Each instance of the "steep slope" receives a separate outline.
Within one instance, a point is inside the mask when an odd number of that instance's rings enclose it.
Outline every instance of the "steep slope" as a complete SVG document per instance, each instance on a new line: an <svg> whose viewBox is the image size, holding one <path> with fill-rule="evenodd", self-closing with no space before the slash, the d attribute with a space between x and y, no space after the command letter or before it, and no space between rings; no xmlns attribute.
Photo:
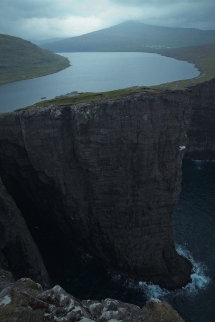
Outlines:
<svg viewBox="0 0 215 322"><path fill-rule="evenodd" d="M193 158L193 159L214 160L215 158L215 78L207 82L191 87L191 89L195 91L195 98L193 108L193 114L191 119L191 123L188 132L188 142L186 150L186 157Z"/></svg>
<svg viewBox="0 0 215 322"><path fill-rule="evenodd" d="M44 265L43 261L36 245L19 210L12 198L8 193L0 178L0 268L5 268L11 270L16 278L20 278L23 276L30 276L45 286L49 286L49 278Z"/></svg>
<svg viewBox="0 0 215 322"><path fill-rule="evenodd" d="M15 282L12 279L10 272L0 270L0 318L1 322L45 322L43 321L68 322L76 321L85 322L101 321L104 322L116 321L123 322L135 322L139 321L150 322L185 322L178 314L168 303L155 299L146 302L143 308L116 300L110 299L105 299L101 301L89 300L81 301L66 292L58 284L49 290L43 291L41 285L37 284L32 280L28 278L23 278Z"/></svg>
<svg viewBox="0 0 215 322"><path fill-rule="evenodd" d="M187 139L186 134L191 117L192 92L179 90L181 91L148 91L130 94L121 98L59 107L53 104L46 107L36 108L5 114L0 117L0 173L4 183L28 222L35 211L41 215L41 220L46 216L66 237L89 252L104 265L112 271L127 276L144 279L168 288L177 288L190 281L191 265L186 259L178 255L174 246L172 227L172 215L179 198L181 178L181 164Z"/></svg>
<svg viewBox="0 0 215 322"><path fill-rule="evenodd" d="M47 44L41 44L40 47L51 50L55 52L69 52L112 51L152 51L156 48L164 47L172 47L170 48L179 47L201 45L211 43L215 43L215 31L206 31L190 28L173 28L147 25L139 22L132 21L128 21L115 26L75 37L73 37L59 41L46 43Z"/></svg>
<svg viewBox="0 0 215 322"><path fill-rule="evenodd" d="M41 76L56 72L65 68L69 66L69 61L65 58L48 51L43 50L30 42L19 38L7 35L0 34L0 49L1 47L0 56L0 84Z"/></svg>

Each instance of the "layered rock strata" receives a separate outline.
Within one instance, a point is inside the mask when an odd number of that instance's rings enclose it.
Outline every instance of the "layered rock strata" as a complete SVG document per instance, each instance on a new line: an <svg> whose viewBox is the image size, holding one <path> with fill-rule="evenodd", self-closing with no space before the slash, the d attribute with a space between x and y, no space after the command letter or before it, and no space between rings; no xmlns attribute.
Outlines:
<svg viewBox="0 0 215 322"><path fill-rule="evenodd" d="M193 113L190 126L188 132L188 142L186 152L186 157L197 159L201 159L206 160L215 159L215 78L207 82L191 87L194 92Z"/></svg>
<svg viewBox="0 0 215 322"><path fill-rule="evenodd" d="M172 215L179 198L181 178L181 163L184 155L192 109L192 93L188 90L178 91L151 91L133 94L117 100L110 100L59 107L54 105L41 108L33 108L1 115L0 120L0 172L3 182L21 210L30 205L42 211L68 238L88 251L109 269L127 276L157 283L163 287L172 288L180 287L190 281L191 265L186 259L178 255L174 246L172 227Z"/></svg>

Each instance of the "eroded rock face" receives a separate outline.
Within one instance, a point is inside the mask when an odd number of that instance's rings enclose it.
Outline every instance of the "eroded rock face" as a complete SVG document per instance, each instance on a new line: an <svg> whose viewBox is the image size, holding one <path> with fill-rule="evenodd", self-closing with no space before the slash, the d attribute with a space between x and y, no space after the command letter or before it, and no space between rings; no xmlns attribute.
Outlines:
<svg viewBox="0 0 215 322"><path fill-rule="evenodd" d="M69 239L86 249L108 268L123 275L157 283L163 287L176 288L186 284L190 281L191 264L175 252L172 228L172 215L179 198L181 178L181 164L187 141L186 133L189 126L192 110L191 102L192 92L187 91L145 92L131 95L121 99L59 107L55 106L19 111L0 116L0 173L4 183L20 208L24 210L23 198L45 213Z"/></svg>
<svg viewBox="0 0 215 322"><path fill-rule="evenodd" d="M23 275L30 276L47 287L51 284L41 256L37 247L32 237L20 212L12 198L6 190L0 178L0 267L12 270L15 277L19 278ZM0 283L0 287L4 280L4 278Z"/></svg>
<svg viewBox="0 0 215 322"><path fill-rule="evenodd" d="M197 159L201 159L205 160L210 159L215 159L215 78L209 81L202 84L197 85L192 88L195 93L193 103L193 113L189 130L188 131L188 143L186 151L186 157Z"/></svg>
<svg viewBox="0 0 215 322"><path fill-rule="evenodd" d="M137 306L112 299L106 299L100 302L89 300L81 301L66 292L58 285L47 291L43 291L41 286L28 278L22 278L11 285L11 283L0 292L0 320L4 322L8 321L13 322L40 322L45 321L66 322L77 321L88 322L92 321L109 322L119 321L130 322L135 322L139 321L146 322L184 322L178 314L169 304L153 299L147 302L143 309Z"/></svg>

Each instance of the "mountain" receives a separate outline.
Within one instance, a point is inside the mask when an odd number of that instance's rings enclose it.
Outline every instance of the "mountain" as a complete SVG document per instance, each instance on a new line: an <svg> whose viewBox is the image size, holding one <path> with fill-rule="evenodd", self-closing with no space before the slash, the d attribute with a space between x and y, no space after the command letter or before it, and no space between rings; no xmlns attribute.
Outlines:
<svg viewBox="0 0 215 322"><path fill-rule="evenodd" d="M215 30L207 31L191 28L173 28L148 25L134 21L128 21L108 28L82 35L65 39L64 40L46 43L39 45L43 48L51 50L55 52L68 52L113 51L152 51L156 48L170 48L201 45L211 43L215 43Z"/></svg>
<svg viewBox="0 0 215 322"><path fill-rule="evenodd" d="M55 54L49 51L42 49L28 41L15 37L7 35L0 34L0 49L1 47L0 56L0 84L6 83L14 81L37 77L42 76L59 71L69 66L69 61L64 57Z"/></svg>
<svg viewBox="0 0 215 322"><path fill-rule="evenodd" d="M32 43L38 45L36 46L40 46L40 45L45 43L54 42L66 39L65 37L63 38L51 38L43 40L39 39L35 40L36 39L30 39L30 40Z"/></svg>

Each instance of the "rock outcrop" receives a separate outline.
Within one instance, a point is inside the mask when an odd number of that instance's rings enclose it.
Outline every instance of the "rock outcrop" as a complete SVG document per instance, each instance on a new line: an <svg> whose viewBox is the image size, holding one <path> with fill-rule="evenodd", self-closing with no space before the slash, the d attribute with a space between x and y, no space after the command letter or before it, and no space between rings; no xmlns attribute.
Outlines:
<svg viewBox="0 0 215 322"><path fill-rule="evenodd" d="M100 302L89 300L81 301L66 292L58 285L49 290L43 291L41 285L28 278L23 278L15 282L11 281L11 277L8 272L0 271L0 322L40 322L44 321L67 322L76 321L89 322L93 321L108 322L120 321L129 322L136 322L140 321L145 322L184 322L178 314L168 303L157 300L149 300L142 309L138 306L111 299L106 299ZM4 280L4 288L2 288L1 280Z"/></svg>
<svg viewBox="0 0 215 322"><path fill-rule="evenodd" d="M129 95L120 99L78 104L69 106L52 106L23 110L1 115L0 120L0 174L7 189L26 218L36 209L50 219L67 238L88 251L109 269L123 275L157 283L170 289L180 287L190 281L191 265L186 259L178 255L174 246L172 227L172 215L179 198L181 179L181 163L184 155L192 109L192 93L187 89L177 91L148 91Z"/></svg>
<svg viewBox="0 0 215 322"><path fill-rule="evenodd" d="M12 198L7 192L0 178L0 267L3 268L12 270L15 277L20 278L23 276L30 276L39 282L48 287L50 284L49 278L39 251L32 237L20 212Z"/></svg>
<svg viewBox="0 0 215 322"><path fill-rule="evenodd" d="M186 150L186 157L196 159L201 159L206 160L215 159L215 78L211 80L193 87L191 88L194 92L193 109L193 113L190 126L188 132L188 142Z"/></svg>

